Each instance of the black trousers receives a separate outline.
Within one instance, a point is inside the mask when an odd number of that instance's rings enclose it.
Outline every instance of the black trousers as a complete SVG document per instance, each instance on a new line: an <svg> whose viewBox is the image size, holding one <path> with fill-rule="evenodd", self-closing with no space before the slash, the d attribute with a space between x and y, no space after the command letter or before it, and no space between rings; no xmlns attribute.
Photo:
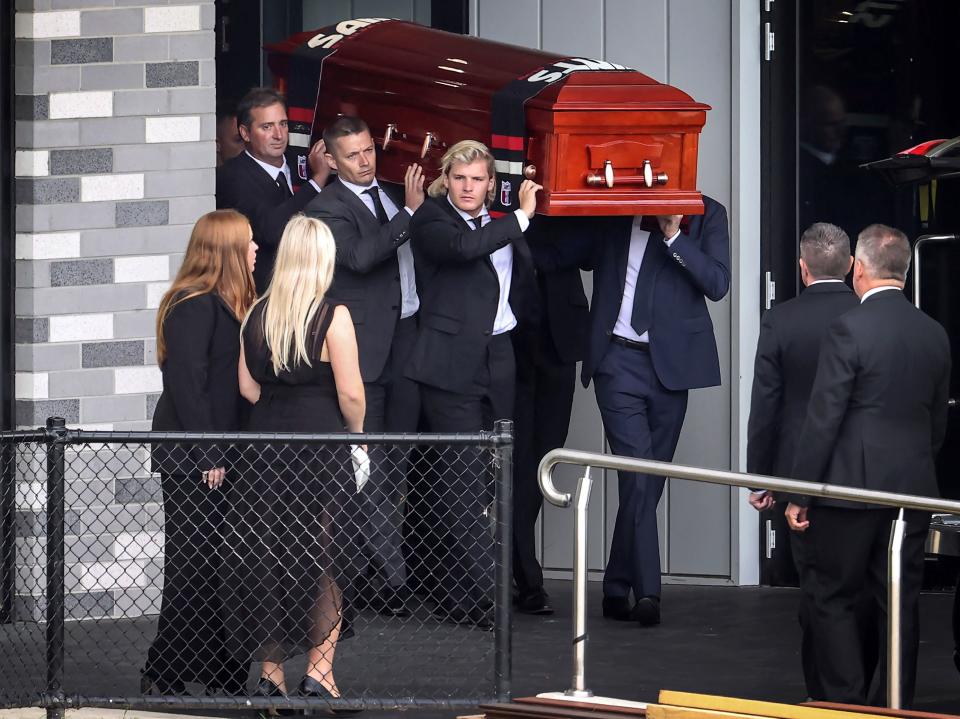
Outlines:
<svg viewBox="0 0 960 719"><path fill-rule="evenodd" d="M871 654L870 644L886 647L888 548L892 520L898 515L895 509L851 509L828 506L815 506L810 509L808 535L810 565L808 569L816 669L825 700L839 703L884 705L886 701L886 654L880 650L875 667L866 666ZM928 513L908 511L906 515L907 527L902 550L901 669L903 707L910 707L914 698L919 642L919 599L923 573L924 549L930 517ZM876 611L872 632L863 616L872 606Z"/></svg>
<svg viewBox="0 0 960 719"><path fill-rule="evenodd" d="M248 662L229 656L225 642L224 615L221 593L223 538L222 527L227 510L225 489L209 489L201 479L200 472L189 475L161 474L164 512L164 581L157 634L148 652L143 674L165 682L198 682L211 687L222 687L232 693L242 693L248 673Z"/></svg>
<svg viewBox="0 0 960 719"><path fill-rule="evenodd" d="M370 445L371 479L363 493L364 511L367 519L364 530L365 552L369 557L373 571L382 583L393 589L398 589L407 582L407 569L402 550L403 505L407 456L403 448L380 445ZM364 432L415 432L420 411L419 391L416 383L404 377L402 370L416 337L416 319L413 317L399 320L387 364L381 376L373 382L365 382L366 408Z"/></svg>
<svg viewBox="0 0 960 719"><path fill-rule="evenodd" d="M439 450L437 482L432 495L441 525L441 578L434 599L441 604L458 606L466 611L477 608L485 609L494 603L494 544L486 513L494 497L487 450L474 447L444 447ZM507 333L492 337L473 386L466 392L451 392L424 385L420 386L423 409L431 431L470 433L492 428L495 420L512 418L515 386L515 367L512 344Z"/></svg>
<svg viewBox="0 0 960 719"><path fill-rule="evenodd" d="M521 596L543 590L542 568L537 560L535 528L543 503L543 497L538 484L537 470L541 459L549 451L563 446L567 437L576 381L576 363L564 363L552 352L526 353L518 350L516 354L516 395L514 425L513 481L513 577Z"/></svg>

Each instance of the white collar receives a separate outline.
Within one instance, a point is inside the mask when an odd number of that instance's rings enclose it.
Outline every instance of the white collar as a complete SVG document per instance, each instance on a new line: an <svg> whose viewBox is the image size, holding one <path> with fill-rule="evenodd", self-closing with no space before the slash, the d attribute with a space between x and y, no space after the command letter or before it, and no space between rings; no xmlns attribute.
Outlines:
<svg viewBox="0 0 960 719"><path fill-rule="evenodd" d="M285 155L283 160L283 164L279 167L265 162L255 157L247 150L245 150L246 154L266 171L267 171L275 181L280 173L283 172L285 176L289 177L288 165Z"/></svg>
<svg viewBox="0 0 960 719"><path fill-rule="evenodd" d="M367 186L360 185L344 180L342 177L338 176L339 181L349 190L359 197L361 195L368 190L372 188L380 188L376 179L375 179Z"/></svg>
<svg viewBox="0 0 960 719"><path fill-rule="evenodd" d="M844 280L840 279L821 279L810 283L807 287L811 287L818 284L833 283L844 283Z"/></svg>
<svg viewBox="0 0 960 719"><path fill-rule="evenodd" d="M450 205L466 222L472 224L473 219L481 218L481 226L483 223L482 218L490 213L485 205L481 207L480 213L475 218L468 213L463 211L455 205L447 193L446 198Z"/></svg>
<svg viewBox="0 0 960 719"><path fill-rule="evenodd" d="M902 291L901 287L893 285L887 285L885 286L881 286L875 287L865 293L861 298L861 303L862 303L872 296L879 293L883 291L891 290L895 290Z"/></svg>

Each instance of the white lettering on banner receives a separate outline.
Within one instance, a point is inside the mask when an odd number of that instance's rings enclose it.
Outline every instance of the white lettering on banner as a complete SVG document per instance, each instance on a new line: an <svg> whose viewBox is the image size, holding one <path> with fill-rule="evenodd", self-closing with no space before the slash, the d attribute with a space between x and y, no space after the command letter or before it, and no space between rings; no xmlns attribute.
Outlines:
<svg viewBox="0 0 960 719"><path fill-rule="evenodd" d="M526 79L530 82L541 82L552 83L572 72L577 71L622 70L630 69L625 66L607 61L601 61L582 58L572 58L565 61L559 61L538 71Z"/></svg>
<svg viewBox="0 0 960 719"><path fill-rule="evenodd" d="M307 46L312 49L319 47L328 49L334 46L345 36L349 36L359 30L374 24L391 19L389 18L359 18L361 19L344 20L337 24L335 28L336 32L328 35L321 33L313 37L307 42Z"/></svg>

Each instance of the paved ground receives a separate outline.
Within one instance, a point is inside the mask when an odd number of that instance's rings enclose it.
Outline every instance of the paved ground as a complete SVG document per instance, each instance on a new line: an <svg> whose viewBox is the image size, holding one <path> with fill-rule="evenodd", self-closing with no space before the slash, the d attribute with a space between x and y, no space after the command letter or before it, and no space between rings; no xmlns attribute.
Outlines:
<svg viewBox="0 0 960 719"><path fill-rule="evenodd" d="M599 619L600 586L591 583L586 685L598 694L651 702L662 688L789 702L803 701L804 692L798 657L799 633L795 619L796 591L790 589L665 586L662 626L649 629ZM463 691L489 684L492 659L491 635L455 627L434 626L426 620L416 632L399 630L395 625L373 623L356 639L344 644L342 661L338 660L338 680L346 693L381 688L388 692L410 685L437 692L452 686ZM567 688L570 680L570 583L548 583L557 611L553 618L515 617L513 664L513 695L524 696ZM950 622L952 594L925 594L922 600L922 640L916 709L960 713L960 676L953 667ZM112 647L84 646L80 636L72 646L67 687L88 695L127 693L135 686L140 658L130 658L131 641L145 646L151 627L127 624ZM31 667L37 689L42 681L42 647L35 644L38 636L20 636L18 643L0 639L3 658L0 667L0 692L13 690L13 667ZM374 719L437 719L467 712L410 710L405 712L367 712Z"/></svg>

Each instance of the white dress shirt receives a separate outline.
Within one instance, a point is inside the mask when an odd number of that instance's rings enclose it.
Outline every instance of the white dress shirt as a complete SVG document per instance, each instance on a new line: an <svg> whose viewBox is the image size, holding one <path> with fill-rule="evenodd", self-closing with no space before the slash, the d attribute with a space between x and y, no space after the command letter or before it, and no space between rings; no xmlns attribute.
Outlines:
<svg viewBox="0 0 960 719"><path fill-rule="evenodd" d="M627 339L640 342L649 342L649 332L645 331L642 335L638 335L631 323L637 279L650 234L648 231L641 229L643 216L635 216L632 224L627 267L623 295L619 312L613 331L614 335ZM671 238L663 240L669 248L680 233L679 229Z"/></svg>
<svg viewBox="0 0 960 719"><path fill-rule="evenodd" d="M517 324L516 318L509 304L509 295L511 287L513 262L513 249L510 243L489 255L497 275L500 290L499 294L497 311L492 330L492 335L498 335L512 330ZM476 230L472 216L456 207L450 199L448 194L447 200L450 204L463 219L471 230ZM521 231L525 231L529 226L530 220L522 210L515 211ZM481 227L492 221L487 208L483 206L478 216L481 220Z"/></svg>
<svg viewBox="0 0 960 719"><path fill-rule="evenodd" d="M246 154L265 170L275 182L281 172L283 173L287 186L292 196L293 189L290 169L285 156L282 166L278 167L262 161L255 157L248 151L245 150ZM322 189L314 180L310 179L309 182L319 194Z"/></svg>
<svg viewBox="0 0 960 719"><path fill-rule="evenodd" d="M413 316L418 310L420 305L416 285L413 254L409 242L405 242L397 251L401 289L401 320ZM376 218L376 211L372 197L365 191L373 187L377 188L378 195L388 218L392 219L399 211L395 204L386 192L381 189L376 181L367 186L358 185L347 181L340 177L339 181L356 195L367 207ZM414 212L405 206L405 211L412 216Z"/></svg>
<svg viewBox="0 0 960 719"><path fill-rule="evenodd" d="M861 304L865 301L870 297L881 292L889 290L895 290L902 291L902 288L898 286L889 285L885 286L881 286L875 287L865 293L861 298Z"/></svg>

